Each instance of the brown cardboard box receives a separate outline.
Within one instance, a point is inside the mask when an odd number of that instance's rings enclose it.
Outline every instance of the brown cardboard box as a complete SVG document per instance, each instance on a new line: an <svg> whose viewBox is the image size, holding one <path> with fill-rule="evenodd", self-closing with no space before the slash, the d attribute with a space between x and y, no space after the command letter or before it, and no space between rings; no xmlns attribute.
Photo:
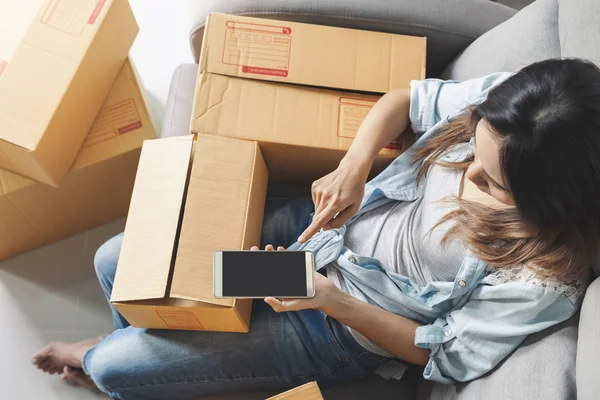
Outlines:
<svg viewBox="0 0 600 400"><path fill-rule="evenodd" d="M361 123L380 95L326 89L322 87L383 93L396 88L408 88L411 80L425 78L426 39L425 38L218 14L210 14L204 36L191 127L193 133L205 133L260 142L267 165L278 164L278 169L271 169L271 180L308 184L316 176L322 176L333 170L351 145ZM372 169L372 175L379 173L396 157L413 143L414 135L406 133L381 152Z"/></svg>
<svg viewBox="0 0 600 400"><path fill-rule="evenodd" d="M200 57L200 73L211 73L255 79L344 89L383 93L396 88L406 87L411 79L423 79L425 75L426 38L418 37L266 19L222 14L210 14L207 20L204 33L202 53Z"/></svg>
<svg viewBox="0 0 600 400"><path fill-rule="evenodd" d="M0 168L7 169L55 187L70 169L88 133L126 58L138 30L133 14L126 0L19 0L0 0Z"/></svg>
<svg viewBox="0 0 600 400"><path fill-rule="evenodd" d="M7 171L0 171L0 256L1 260L34 248L50 243L126 215L132 191L142 140L156 137L130 63L126 61L76 160L72 171L67 174L60 188L55 188Z"/></svg>
<svg viewBox="0 0 600 400"><path fill-rule="evenodd" d="M208 135L189 136L145 141L142 150L111 299L112 304L134 326L145 328L247 332L249 328L251 300L216 299L213 295L213 252L219 249L246 249L259 242L267 187L267 170L257 143Z"/></svg>
<svg viewBox="0 0 600 400"><path fill-rule="evenodd" d="M338 91L237 78L213 74L201 74L197 85L192 126L192 131L260 142L267 166L278 165L270 171L270 178L275 181L307 183L335 169L352 143L363 120L379 97ZM381 171L414 141L414 135L406 132L400 138L381 151L372 169L373 175Z"/></svg>
<svg viewBox="0 0 600 400"><path fill-rule="evenodd" d="M281 394L271 397L266 400L323 400L323 398L319 388L316 382L311 382L306 384L285 392Z"/></svg>

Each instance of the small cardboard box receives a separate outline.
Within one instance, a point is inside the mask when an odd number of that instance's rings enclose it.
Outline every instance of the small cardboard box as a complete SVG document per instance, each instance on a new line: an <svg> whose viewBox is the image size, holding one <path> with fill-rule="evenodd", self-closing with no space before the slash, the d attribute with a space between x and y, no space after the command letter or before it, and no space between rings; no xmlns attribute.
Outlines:
<svg viewBox="0 0 600 400"><path fill-rule="evenodd" d="M424 79L426 63L426 38L418 37L275 20L222 14L210 14L206 23L200 60L200 72L255 79L360 91L383 93L396 88L407 87L411 79Z"/></svg>
<svg viewBox="0 0 600 400"><path fill-rule="evenodd" d="M260 142L267 165L278 165L277 169L271 169L270 179L274 181L305 184L310 183L317 177L325 175L335 169L351 145L363 120L380 96L367 95L230 77L208 73L200 74L197 86L191 131ZM414 142L414 134L406 132L380 152L372 168L372 174L377 174Z"/></svg>
<svg viewBox="0 0 600 400"><path fill-rule="evenodd" d="M323 400L323 398L319 388L316 382L311 382L267 399L268 400Z"/></svg>
<svg viewBox="0 0 600 400"><path fill-rule="evenodd" d="M0 253L1 260L58 240L126 215L133 187L142 141L156 136L130 63L125 62L74 164L73 170L67 174L60 188L55 188L7 171L0 170Z"/></svg>
<svg viewBox="0 0 600 400"><path fill-rule="evenodd" d="M0 167L56 187L70 169L127 56L138 30L135 20L127 0L4 0L0 0Z"/></svg>
<svg viewBox="0 0 600 400"><path fill-rule="evenodd" d="M219 249L247 249L260 242L268 174L258 143L208 135L190 135L144 142L142 150L111 299L112 304L134 326L147 328L166 329L248 332L250 319L251 300L216 299L213 295L213 252Z"/></svg>
<svg viewBox="0 0 600 400"><path fill-rule="evenodd" d="M425 79L426 38L218 14L211 14L208 18L204 34L191 126L192 133L205 133L260 142L267 164L278 164L281 168L271 171L271 180L298 183L309 183L314 176L323 176L334 169L351 145L364 118L380 96L368 95L363 92L381 93L398 88L409 88L411 79ZM414 142L414 135L405 132L400 138L381 151L372 168L372 175L379 173L395 158Z"/></svg>

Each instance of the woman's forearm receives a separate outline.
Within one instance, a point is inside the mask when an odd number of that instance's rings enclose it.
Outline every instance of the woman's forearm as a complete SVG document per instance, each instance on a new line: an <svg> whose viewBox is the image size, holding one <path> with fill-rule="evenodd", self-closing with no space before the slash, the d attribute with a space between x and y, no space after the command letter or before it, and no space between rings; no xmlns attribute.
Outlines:
<svg viewBox="0 0 600 400"><path fill-rule="evenodd" d="M410 94L410 90L406 89L398 89L390 92L381 97L369 112L359 128L357 135L352 145L348 151L345 159L355 161L361 164L372 164L379 151L399 136L407 128L409 119Z"/></svg>
<svg viewBox="0 0 600 400"><path fill-rule="evenodd" d="M357 299L343 292L339 292L328 302L328 306L322 311L344 324L359 332L382 349L402 360L419 365L426 365L429 359L430 350L414 346L415 330L422 324L384 310Z"/></svg>

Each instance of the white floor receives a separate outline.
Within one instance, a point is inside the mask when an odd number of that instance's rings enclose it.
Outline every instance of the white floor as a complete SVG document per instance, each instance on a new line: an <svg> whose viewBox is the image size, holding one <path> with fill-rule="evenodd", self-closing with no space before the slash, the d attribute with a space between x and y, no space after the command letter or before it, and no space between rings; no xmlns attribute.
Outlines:
<svg viewBox="0 0 600 400"><path fill-rule="evenodd" d="M74 341L111 331L112 324L110 314L103 294L96 280L93 264L94 252L104 241L123 230L125 220L120 220L0 263L0 400L72 400L107 399L102 395L64 383L56 376L49 376L35 369L30 363L31 355L48 342L57 340Z"/></svg>

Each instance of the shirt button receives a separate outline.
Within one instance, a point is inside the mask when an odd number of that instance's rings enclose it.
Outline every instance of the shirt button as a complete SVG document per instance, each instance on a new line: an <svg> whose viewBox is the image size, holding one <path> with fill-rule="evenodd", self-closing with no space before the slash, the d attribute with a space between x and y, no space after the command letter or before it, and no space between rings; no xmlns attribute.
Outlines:
<svg viewBox="0 0 600 400"><path fill-rule="evenodd" d="M463 280L459 280L458 283L458 285L462 288L466 287L466 282Z"/></svg>
<svg viewBox="0 0 600 400"><path fill-rule="evenodd" d="M347 259L352 263L355 264L357 261L355 257L351 256Z"/></svg>
<svg viewBox="0 0 600 400"><path fill-rule="evenodd" d="M446 329L444 333L446 337L450 337L452 334L452 330L450 329Z"/></svg>

